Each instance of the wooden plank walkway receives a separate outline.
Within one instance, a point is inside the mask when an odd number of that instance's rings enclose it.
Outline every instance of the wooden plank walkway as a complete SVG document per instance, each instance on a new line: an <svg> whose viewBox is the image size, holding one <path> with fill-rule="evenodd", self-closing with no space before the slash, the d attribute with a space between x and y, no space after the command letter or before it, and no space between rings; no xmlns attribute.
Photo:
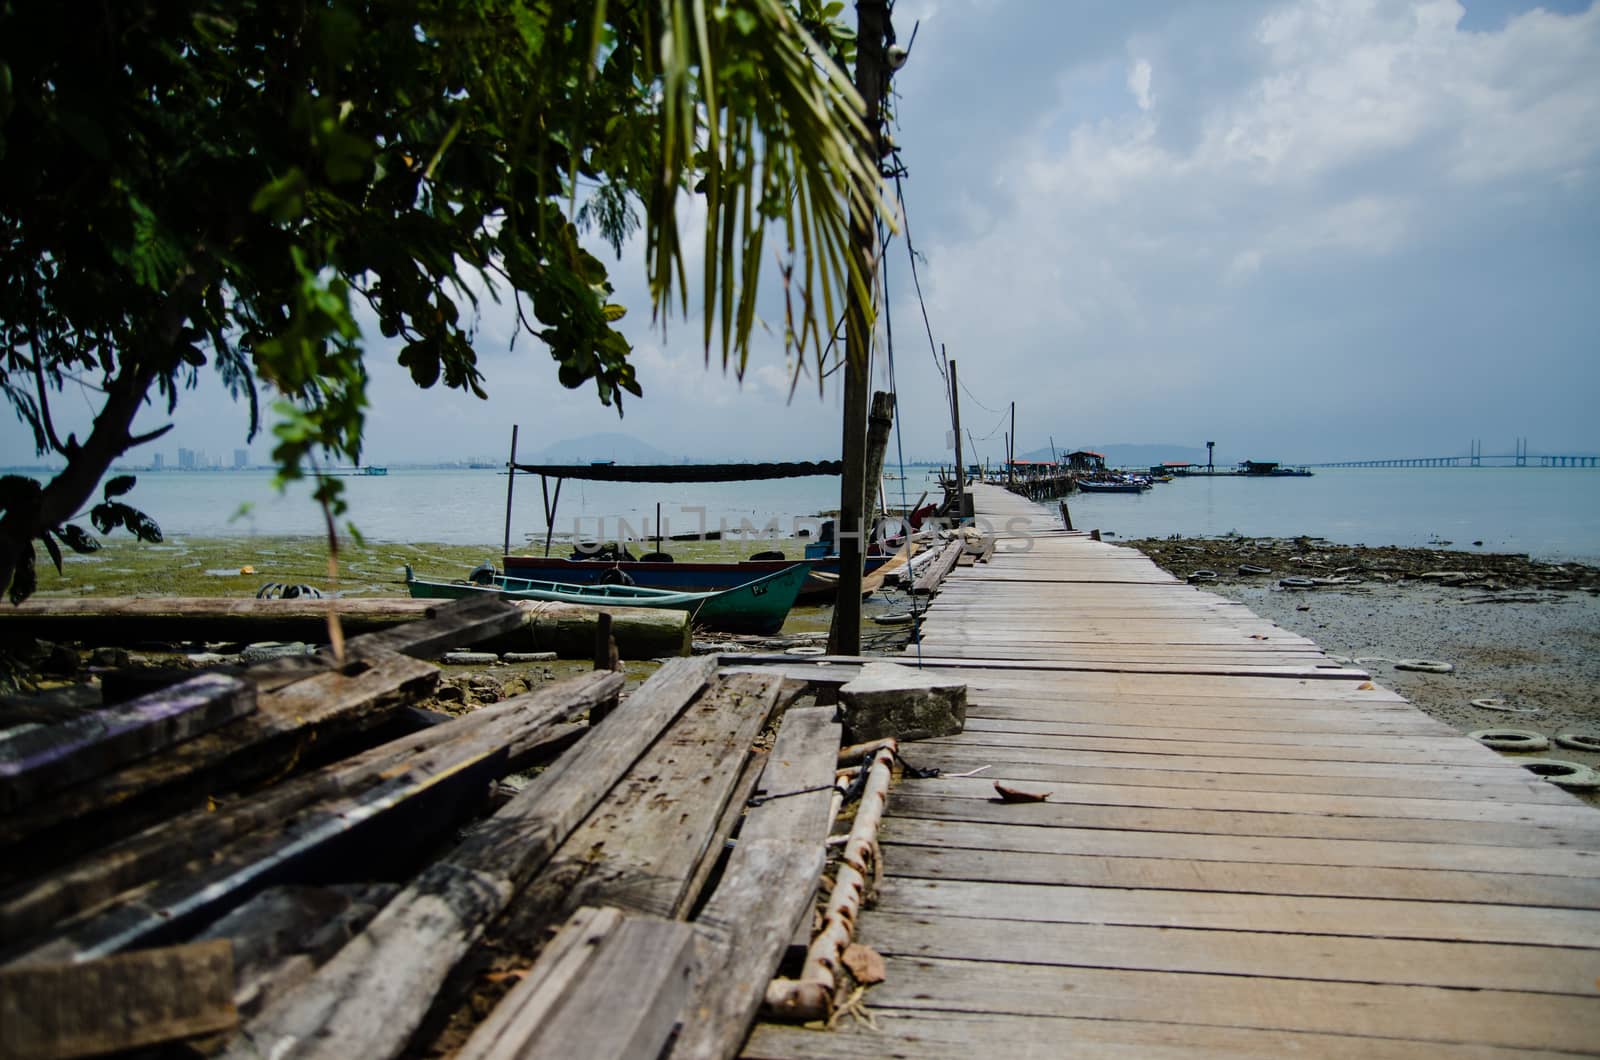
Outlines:
<svg viewBox="0 0 1600 1060"><path fill-rule="evenodd" d="M1591 1054L1600 1049L1600 813L1327 658L1308 640L1272 626L1243 607L1175 581L1136 552L1057 531L1043 509L993 487L977 488L977 511L991 526L1015 530L988 563L955 570L930 609L920 654L970 684L969 725L959 737L908 744L907 758L954 773L988 765L979 777L900 781L882 834L886 881L857 934L887 957L888 979L865 996L875 1028L846 1015L834 1032L758 1024L745 1055L760 1058L975 1057L1513 1057ZM994 799L993 782L1051 794L1044 803L1004 804Z"/></svg>

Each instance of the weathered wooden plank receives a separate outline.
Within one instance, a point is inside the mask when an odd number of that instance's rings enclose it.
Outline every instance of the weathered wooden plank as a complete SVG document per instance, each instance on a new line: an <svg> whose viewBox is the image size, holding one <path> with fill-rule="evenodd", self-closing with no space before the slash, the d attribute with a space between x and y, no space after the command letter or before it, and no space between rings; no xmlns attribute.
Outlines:
<svg viewBox="0 0 1600 1060"><path fill-rule="evenodd" d="M962 745L981 755L986 748L1024 747L1047 750L1072 749L1128 753L1278 758L1285 761L1331 761L1472 766L1499 764L1502 769L1513 766L1493 751L1465 738L1403 740L1396 738L1373 741L1366 746L1318 745L1310 742L1284 743L1279 733L1266 740L1159 741L1140 737L1113 737L1090 735L1018 734L973 731L962 735Z"/></svg>
<svg viewBox="0 0 1600 1060"><path fill-rule="evenodd" d="M687 611L666 609L616 608L611 610L554 602L519 601L515 604L527 615L527 644L512 650L554 651L563 658L581 658L593 653L601 613L610 615L610 631L624 659L644 659L689 655L692 629ZM495 641L496 646L513 647L509 642Z"/></svg>
<svg viewBox="0 0 1600 1060"><path fill-rule="evenodd" d="M830 707L795 707L785 713L766 764L757 793L762 800L758 810L748 813L739 837L741 842L768 838L823 837L828 833L831 796L843 726L833 720L837 710Z"/></svg>
<svg viewBox="0 0 1600 1060"><path fill-rule="evenodd" d="M860 940L889 955L995 962L1393 984L1593 996L1597 951L1592 940L1576 940L1571 948L1264 932L1222 932L1169 927L1049 922L875 911L860 922Z"/></svg>
<svg viewBox="0 0 1600 1060"><path fill-rule="evenodd" d="M1369 727L1361 731L1321 731L1305 726L1298 728L1211 726L1205 716L1173 716L1165 726L1124 724L1120 716L1114 721L1069 719L1035 720L975 718L968 732L1016 735L1028 740L1036 736L1126 738L1146 741L1158 749L1173 750L1173 746L1209 742L1242 742L1303 747L1392 748L1434 750L1444 742L1471 748L1457 730L1444 726L1413 726L1411 731L1375 731Z"/></svg>
<svg viewBox="0 0 1600 1060"><path fill-rule="evenodd" d="M126 641L215 639L219 636L242 640L326 641L328 614L335 613L351 638L430 618L443 619L444 626L457 626L459 616L475 614L470 623L483 631L489 627L514 628L524 621L511 605L493 599L502 618L492 620L490 608L441 606L439 601L386 598L272 599L205 597L84 597L76 598L35 598L0 612L0 640L25 633L108 644ZM417 633L384 641L380 650L422 655L446 649L425 646L427 640L462 635L464 627L447 636L440 627L419 640ZM406 652L400 645L414 640L420 650Z"/></svg>
<svg viewBox="0 0 1600 1060"><path fill-rule="evenodd" d="M1244 1057L1277 1060L1295 1055L1333 1060L1560 1060L1570 1053L1509 1048L1466 1042L1411 1041L1357 1034L1330 1034L1201 1025L1155 1020L1077 1019L1054 1014L1015 1015L974 1012L942 1012L886 1009L873 1011L875 1028L855 1027L846 1019L837 1030L814 1030L767 1023L755 1029L742 1055L748 1060L881 1060L885 1057L914 1057L918 1060L969 1060L986 1055L1021 1060L1227 1060Z"/></svg>
<svg viewBox="0 0 1600 1060"><path fill-rule="evenodd" d="M517 898L495 931L495 944L503 952L535 953L549 929L581 905L603 905L670 918L685 918L695 896L689 887L718 838L717 825L739 778L742 761L777 701L781 685L774 678L745 675L718 679L638 762L620 784L565 842Z"/></svg>
<svg viewBox="0 0 1600 1060"><path fill-rule="evenodd" d="M784 716L761 782L766 796L781 795L750 808L721 882L695 923L699 961L674 1058L726 1058L735 1054L793 935L810 917L812 898L824 862L823 841L830 827L831 791L841 733L831 708L792 708Z"/></svg>
<svg viewBox="0 0 1600 1060"><path fill-rule="evenodd" d="M224 940L150 950L93 961L27 968L0 968L0 1056L52 1060L122 1051L229 1029L238 1021L232 998L233 976L230 944Z"/></svg>
<svg viewBox="0 0 1600 1060"><path fill-rule="evenodd" d="M1088 857L1165 857L1193 861L1219 860L1314 865L1436 869L1442 872L1482 872L1591 878L1600 872L1600 855L1593 850L1548 848L1531 857L1526 848L1450 843L1356 840L1290 837L1234 836L1107 828L1069 828L1021 825L997 828L988 823L891 816L884 828L885 841L947 847L1004 849L1043 853L1077 854Z"/></svg>
<svg viewBox="0 0 1600 1060"><path fill-rule="evenodd" d="M475 733L506 748L506 767L516 769L542 744L545 733L554 738L562 721L616 700L625 681L619 674L589 673L543 687L389 743L249 797L219 807L198 809L120 840L42 878L25 882L0 897L0 936L15 944L53 924L91 911L120 893L198 859L208 861L229 843L264 826L284 822L312 802L337 796L351 797L405 769L430 750Z"/></svg>
<svg viewBox="0 0 1600 1060"><path fill-rule="evenodd" d="M1086 858L1081 855L982 850L885 844L890 876L913 878L1219 892L1532 905L1600 910L1600 880L1558 876L1392 868L1185 860L1165 856Z"/></svg>
<svg viewBox="0 0 1600 1060"><path fill-rule="evenodd" d="M1371 678L1365 670L1332 663L1322 666L1300 665L1275 665L1268 663L1214 664L1172 664L1156 662L1077 662L1061 660L1032 660L923 652L919 657L914 644L902 654L920 658L923 665L953 669L979 668L1000 671L1039 671L1057 674L1081 672L1179 676L1246 677L1365 682ZM793 662L792 658L768 658L759 653L721 656L729 666L747 666L772 662ZM812 664L861 664L860 656L827 656L814 659Z"/></svg>
<svg viewBox="0 0 1600 1060"><path fill-rule="evenodd" d="M266 1009L248 1027L248 1040L235 1041L227 1053L233 1058L253 1060L262 1051L292 1050L305 1057L393 1057L405 1046L449 972L493 917L704 687L714 671L714 660L703 658L670 660L573 750L556 761L479 830L405 888L364 931L300 987Z"/></svg>
<svg viewBox="0 0 1600 1060"><path fill-rule="evenodd" d="M914 594L925 595L935 592L954 567L964 549L964 543L958 539L947 543L940 554L926 565L917 576L911 590Z"/></svg>
<svg viewBox="0 0 1600 1060"><path fill-rule="evenodd" d="M1109 771L1157 772L1171 776L1175 786L1190 786L1180 775L1191 772L1200 784L1249 791L1257 778L1345 778L1356 784L1369 779L1407 783L1416 796L1452 797L1449 793L1460 785L1487 784L1523 786L1533 777L1498 757L1473 763L1353 761L1286 756L1279 748L1273 756L1152 753L1140 750L1085 748L1042 748L992 745L968 746L961 740L923 741L916 747L917 761L948 762L948 772L962 772L985 764L996 770L1034 766L1076 774L1079 769L1098 768ZM1536 801L1571 803L1570 795L1559 799L1541 798Z"/></svg>
<svg viewBox="0 0 1600 1060"><path fill-rule="evenodd" d="M1248 760L1249 769L1232 771L1239 759L1182 758L1171 768L1121 761L1122 755L1081 754L1083 764L1057 759L1053 754L973 755L945 748L932 750L919 746L912 754L918 767L936 767L948 773L963 773L982 764L984 779L1038 782L1046 786L1070 782L1236 792L1288 792L1306 794L1377 796L1503 804L1528 803L1571 806L1575 797L1525 769L1509 770L1497 767L1393 766L1373 765L1370 773L1353 763L1314 763L1319 766L1348 765L1360 772L1298 769L1286 774L1283 760ZM1381 769L1393 770L1387 775L1376 772Z"/></svg>
<svg viewBox="0 0 1600 1060"><path fill-rule="evenodd" d="M1092 805L1296 814L1319 814L1338 817L1483 822L1528 827L1569 828L1579 830L1600 828L1600 818L1592 808L1573 798L1565 802L1500 804L1478 800L1432 798L1418 799L1390 796L1304 794L1287 792L1184 789L1130 785L1063 782L1054 784L1050 801L1061 805L1084 803ZM967 778L934 778L918 781L913 788L919 796L988 800L995 798L992 780L986 776Z"/></svg>
<svg viewBox="0 0 1600 1060"><path fill-rule="evenodd" d="M1074 968L920 958L912 960L890 958L888 979L873 991L875 1005L941 1011L989 1011L1024 1016L1069 1014L1076 1017L1135 1020L1150 1016L1154 998L1164 1019L1187 1024L1328 1033L1347 1033L1445 1043L1467 1041L1517 1048L1584 1051L1593 1047L1593 1028L1600 1019L1600 998L1492 990L1463 991L1424 987L1267 978Z"/></svg>
<svg viewBox="0 0 1600 1060"><path fill-rule="evenodd" d="M399 888L392 883L367 883L326 887L284 886L269 888L214 923L197 937L197 941L224 939L232 944L234 971L234 1002L241 1015L250 1015L297 983L308 977L315 968L369 922Z"/></svg>
<svg viewBox="0 0 1600 1060"><path fill-rule="evenodd" d="M256 694L251 684L221 675L200 675L167 689L0 741L0 812L10 812L50 791L93 778L119 766L228 723L255 710Z"/></svg>
<svg viewBox="0 0 1600 1060"><path fill-rule="evenodd" d="M1045 802L1016 805L976 799L952 799L896 793L893 798L897 814L915 817L1083 828L1089 827L1249 836L1278 836L1472 844L1541 849L1567 847L1590 849L1600 846L1600 820L1588 827L1530 825L1484 822L1329 816L1318 814L1246 811L1213 811L1134 806L1107 806Z"/></svg>
<svg viewBox="0 0 1600 1060"><path fill-rule="evenodd" d="M697 957L696 972L683 1020L683 1031L671 1055L677 1060L710 1060L734 1056L758 1010L766 990L795 931L811 911L812 900L825 859L821 837L801 839L765 838L743 840L736 848L715 893L695 921Z"/></svg>
<svg viewBox="0 0 1600 1060"><path fill-rule="evenodd" d="M663 1054L677 1028L693 967L693 930L687 923L587 906L575 912L518 986L501 1002L457 1055L462 1060L567 1060L571 1058L654 1060Z"/></svg>
<svg viewBox="0 0 1600 1060"><path fill-rule="evenodd" d="M393 654L359 659L258 696L257 710L231 723L174 746L162 755L139 761L0 818L0 845L100 810L115 807L121 829L138 827L178 806L190 807L202 803L207 795L231 790L281 772L315 743L374 723L390 710L431 690L438 680L437 668L417 660ZM154 795L159 805L149 807L145 821L131 813L133 801Z"/></svg>
<svg viewBox="0 0 1600 1060"><path fill-rule="evenodd" d="M399 868L412 851L438 841L486 798L489 783L507 770L503 741L470 736L427 750L364 791L307 806L277 827L261 829L174 878L161 881L83 922L58 931L15 958L33 961L95 957L181 938L274 884L346 879ZM359 865L340 864L359 856Z"/></svg>
<svg viewBox="0 0 1600 1060"><path fill-rule="evenodd" d="M1227 931L1269 931L1377 937L1402 937L1437 940L1555 946L1585 945L1600 935L1600 911L1483 904L1152 890L889 878L883 887L879 908L898 912L995 918L1181 927Z"/></svg>

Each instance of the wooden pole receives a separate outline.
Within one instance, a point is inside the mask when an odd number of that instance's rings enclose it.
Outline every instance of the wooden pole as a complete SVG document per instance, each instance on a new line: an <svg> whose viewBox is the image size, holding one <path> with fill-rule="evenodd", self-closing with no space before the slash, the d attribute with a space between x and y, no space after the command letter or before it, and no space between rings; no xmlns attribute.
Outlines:
<svg viewBox="0 0 1600 1060"><path fill-rule="evenodd" d="M895 404L893 395L880 391L873 394L868 422L866 458L867 463L866 484L868 496L885 500L881 507L886 511L886 499L882 485L882 478L886 457L886 452L893 423Z"/></svg>
<svg viewBox="0 0 1600 1060"><path fill-rule="evenodd" d="M1015 470L1014 466L1016 454L1015 409L1015 401L1010 404L1010 432L1008 436L1008 484L1014 484Z"/></svg>
<svg viewBox="0 0 1600 1060"><path fill-rule="evenodd" d="M508 462L508 478L505 525L503 555L509 555L509 543L512 514L512 504L518 433L518 425L514 424L511 441L510 454Z"/></svg>
<svg viewBox="0 0 1600 1060"><path fill-rule="evenodd" d="M869 206L873 189L862 188L850 196L852 238L849 257L850 280L846 324L841 493L837 533L840 562L839 581L828 647L833 654L856 655L860 650L861 601L864 511L866 504L866 441L871 361L872 308L870 304L871 275L876 237L875 213ZM888 24L887 0L857 0L857 53L855 83L864 105L863 122L868 140L863 146L876 166L879 144L880 106L885 87L886 56L884 40Z"/></svg>
<svg viewBox="0 0 1600 1060"><path fill-rule="evenodd" d="M949 359L949 380L951 415L955 442L956 478L957 489L956 502L956 519L958 526L965 515L966 506L965 473L959 412L959 403L956 362ZM941 353L945 352L941 345Z"/></svg>

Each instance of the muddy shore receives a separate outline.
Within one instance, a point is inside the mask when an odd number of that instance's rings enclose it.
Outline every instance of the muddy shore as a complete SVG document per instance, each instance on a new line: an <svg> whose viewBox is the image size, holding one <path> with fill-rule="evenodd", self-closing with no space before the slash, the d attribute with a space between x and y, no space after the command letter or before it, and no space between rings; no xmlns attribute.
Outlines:
<svg viewBox="0 0 1600 1060"><path fill-rule="evenodd" d="M1548 736L1569 732L1600 733L1600 567L1535 562L1524 556L1340 545L1314 538L1272 539L1231 537L1129 540L1121 543L1139 549L1170 573L1244 605L1283 628L1310 638L1330 654L1351 659L1429 714L1465 732L1497 726L1533 730ZM1397 670L1394 664L1402 659L1428 659L1452 663L1453 673L1439 674ZM1574 760L1600 769L1600 754L1554 746L1537 756Z"/></svg>

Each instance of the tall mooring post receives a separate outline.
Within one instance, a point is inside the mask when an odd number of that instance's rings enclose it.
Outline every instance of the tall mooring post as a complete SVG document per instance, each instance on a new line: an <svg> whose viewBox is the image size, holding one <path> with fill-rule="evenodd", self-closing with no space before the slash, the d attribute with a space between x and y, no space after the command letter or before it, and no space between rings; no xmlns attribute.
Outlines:
<svg viewBox="0 0 1600 1060"><path fill-rule="evenodd" d="M866 441L871 363L872 309L869 301L877 229L875 212L869 204L876 198L875 188L860 188L850 195L851 239L848 257L850 280L847 296L840 505L836 536L840 556L839 579L829 642L832 654L859 655L866 496ZM890 31L886 0L857 0L857 50L855 83L864 105L863 122L868 141L864 146L877 170L880 143L881 103L886 87L886 38Z"/></svg>
<svg viewBox="0 0 1600 1060"><path fill-rule="evenodd" d="M966 516L966 472L963 458L962 435L959 414L959 400L956 361L948 360L950 402L955 448L956 474L956 522L958 526ZM941 345L941 353L945 352Z"/></svg>

